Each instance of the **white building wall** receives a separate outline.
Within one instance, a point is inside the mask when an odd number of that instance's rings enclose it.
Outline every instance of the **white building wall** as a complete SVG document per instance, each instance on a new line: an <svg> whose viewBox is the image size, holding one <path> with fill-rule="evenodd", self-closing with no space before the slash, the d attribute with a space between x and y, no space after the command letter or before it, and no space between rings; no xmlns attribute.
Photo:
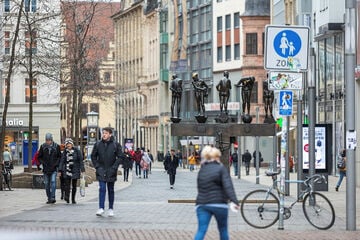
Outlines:
<svg viewBox="0 0 360 240"><path fill-rule="evenodd" d="M221 71L225 70L238 69L242 64L241 52L242 46L241 47L242 39L241 32L242 26L241 19L240 21L240 60L234 60L234 41L233 43L234 37L234 13L239 12L240 16L245 10L245 1L233 0L226 0L219 2L213 1L213 57L213 72ZM225 16L229 14L231 15L231 53L232 61L226 61L225 56L225 34L226 30L225 23ZM223 49L223 61L220 63L217 62L217 18L222 15L222 33L223 31L222 37Z"/></svg>

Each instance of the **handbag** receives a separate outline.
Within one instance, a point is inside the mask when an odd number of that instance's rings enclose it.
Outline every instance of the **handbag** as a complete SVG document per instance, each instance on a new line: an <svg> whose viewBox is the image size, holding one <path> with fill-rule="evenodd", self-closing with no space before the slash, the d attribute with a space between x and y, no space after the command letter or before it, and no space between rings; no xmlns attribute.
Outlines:
<svg viewBox="0 0 360 240"><path fill-rule="evenodd" d="M80 180L80 193L81 197L85 197L85 185L86 183L85 178L85 174L83 174Z"/></svg>

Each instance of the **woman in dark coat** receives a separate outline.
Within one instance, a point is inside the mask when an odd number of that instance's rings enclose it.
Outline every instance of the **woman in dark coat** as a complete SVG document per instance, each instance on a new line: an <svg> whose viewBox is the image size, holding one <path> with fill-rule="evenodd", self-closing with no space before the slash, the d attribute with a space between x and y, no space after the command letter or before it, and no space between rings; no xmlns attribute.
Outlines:
<svg viewBox="0 0 360 240"><path fill-rule="evenodd" d="M71 197L72 201L72 204L76 204L75 198L76 196L77 180L80 179L81 173L85 172L84 164L82 155L80 150L74 146L73 140L68 137L65 141L65 149L62 154L59 168L64 178L64 190L65 194L64 199L69 204L70 186L71 184L72 193Z"/></svg>
<svg viewBox="0 0 360 240"><path fill-rule="evenodd" d="M238 199L237 199L228 169L222 165L220 161L221 153L219 149L208 146L205 146L201 153L202 158L200 171L198 172L197 183L198 194L196 200L196 209L198 221L198 230L194 239L197 240L204 239L206 233L212 216L216 219L220 237L221 240L229 240L228 229L228 201L231 201L234 205L235 209L239 209Z"/></svg>
<svg viewBox="0 0 360 240"><path fill-rule="evenodd" d="M170 187L172 190L175 182L176 168L177 168L179 163L178 158L175 154L175 150L173 149L171 149L170 154L166 156L164 163L165 170L166 170L169 175Z"/></svg>
<svg viewBox="0 0 360 240"><path fill-rule="evenodd" d="M124 158L122 166L124 171L124 181L128 182L129 170L130 169L132 169L133 162L132 157L128 149L126 147L124 150Z"/></svg>

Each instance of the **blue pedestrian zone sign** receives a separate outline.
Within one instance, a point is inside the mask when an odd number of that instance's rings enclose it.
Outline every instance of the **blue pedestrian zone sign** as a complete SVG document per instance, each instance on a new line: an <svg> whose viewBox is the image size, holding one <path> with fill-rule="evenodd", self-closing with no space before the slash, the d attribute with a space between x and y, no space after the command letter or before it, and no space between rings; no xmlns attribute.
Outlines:
<svg viewBox="0 0 360 240"><path fill-rule="evenodd" d="M279 115L284 116L290 116L292 115L293 97L293 92L291 91L280 91L279 94Z"/></svg>
<svg viewBox="0 0 360 240"><path fill-rule="evenodd" d="M279 26L267 25L265 31L266 36L265 47L264 65L265 69L272 70L282 70L298 72L299 71L306 71L308 67L308 52L309 32L309 28L305 26Z"/></svg>

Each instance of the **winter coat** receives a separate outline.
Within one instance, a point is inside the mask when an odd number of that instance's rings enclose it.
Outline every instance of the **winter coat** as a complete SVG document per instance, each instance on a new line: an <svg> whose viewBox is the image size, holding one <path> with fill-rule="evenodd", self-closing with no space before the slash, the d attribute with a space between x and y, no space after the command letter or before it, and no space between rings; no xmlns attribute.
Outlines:
<svg viewBox="0 0 360 240"><path fill-rule="evenodd" d="M122 166L124 169L129 169L127 168L131 169L133 165L133 162L131 154L129 152L127 153L124 152L124 157L123 161Z"/></svg>
<svg viewBox="0 0 360 240"><path fill-rule="evenodd" d="M61 158L61 155L60 146L54 142L50 145L48 145L45 143L40 146L38 157L39 162L43 165L43 172L47 174L50 174L58 170L59 163Z"/></svg>
<svg viewBox="0 0 360 240"><path fill-rule="evenodd" d="M167 170L167 173L171 175L176 175L176 168L177 168L179 164L178 162L178 158L175 154L173 157L173 160L171 160L171 155L167 155L165 159L164 164L165 170Z"/></svg>
<svg viewBox="0 0 360 240"><path fill-rule="evenodd" d="M250 162L252 158L251 154L249 152L245 152L242 156L242 161L246 163Z"/></svg>
<svg viewBox="0 0 360 240"><path fill-rule="evenodd" d="M228 203L229 200L234 203L238 203L238 202L229 172L222 164L215 161L205 162L200 169L197 179L197 184L198 194L196 200L196 205L202 204L223 203Z"/></svg>
<svg viewBox="0 0 360 240"><path fill-rule="evenodd" d="M136 151L134 157L136 163L140 164L141 158L142 160L142 155L141 151Z"/></svg>
<svg viewBox="0 0 360 240"><path fill-rule="evenodd" d="M84 164L83 161L83 157L80 150L74 147L70 150L73 150L72 156L73 158L72 162L72 166L67 166L68 160L68 148L63 151L59 167L59 171L61 171L63 176L66 178L76 179L80 179L81 172L85 172ZM71 176L67 175L67 171L71 173Z"/></svg>
<svg viewBox="0 0 360 240"><path fill-rule="evenodd" d="M91 159L94 166L96 170L96 177L98 181L111 182L115 182L117 179L117 173L120 163L122 163L124 156L122 152L121 147L119 143L115 142L112 136L108 141L102 140L98 141L94 146L91 155Z"/></svg>

